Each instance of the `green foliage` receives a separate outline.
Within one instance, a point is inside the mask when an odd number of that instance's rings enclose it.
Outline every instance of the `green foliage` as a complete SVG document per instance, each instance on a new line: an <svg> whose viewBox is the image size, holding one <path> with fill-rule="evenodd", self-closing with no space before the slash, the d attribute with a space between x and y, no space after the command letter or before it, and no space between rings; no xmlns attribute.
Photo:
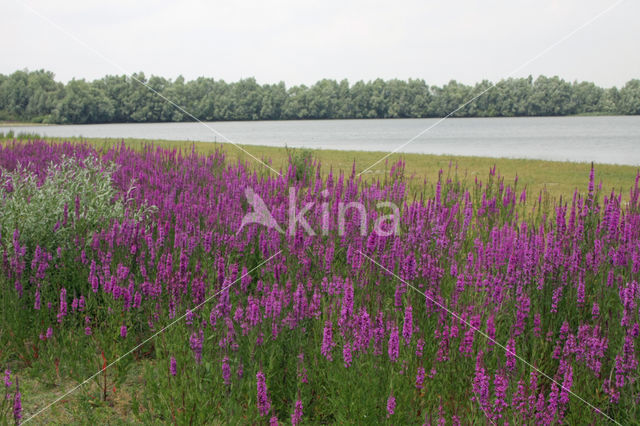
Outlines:
<svg viewBox="0 0 640 426"><path fill-rule="evenodd" d="M314 160L313 150L306 148L295 149L293 148L285 147L291 166L293 166L295 170L296 181L303 181L308 183L313 175L315 165Z"/></svg>
<svg viewBox="0 0 640 426"><path fill-rule="evenodd" d="M96 81L73 80L65 85L54 81L53 73L42 70L29 72L24 69L7 76L0 74L0 121L18 120L45 123L168 122L191 121L190 117L163 99L158 93L204 121L304 119L407 118L443 117L493 85L487 79L474 85L466 85L453 80L442 86L433 86L420 79L359 81L350 85L347 80L340 81L323 79L310 86L302 85L287 88L284 83L259 85L253 77L230 83L203 77L188 82L181 76L173 80L157 76L146 77L142 72L127 76L107 76ZM640 80L631 80L623 88L601 88L590 82L568 82L556 76L529 78L512 78L501 80L471 103L455 113L455 117L536 116L583 114L640 114Z"/></svg>
<svg viewBox="0 0 640 426"><path fill-rule="evenodd" d="M40 134L32 132L18 132L15 138L19 140L33 140L42 139L42 137Z"/></svg>
<svg viewBox="0 0 640 426"><path fill-rule="evenodd" d="M113 186L112 175L116 169L114 164L104 164L96 158L89 156L82 161L71 158L63 158L60 163L50 165L42 182L34 173L22 167L18 167L12 171L0 168L0 222L1 242L11 247L14 230L19 230L21 244L27 247L27 253L32 253L37 244L49 252L73 243L76 236L87 237L113 220L122 220L128 217L139 220L150 208L135 209L130 204L130 200L117 198L118 190Z"/></svg>

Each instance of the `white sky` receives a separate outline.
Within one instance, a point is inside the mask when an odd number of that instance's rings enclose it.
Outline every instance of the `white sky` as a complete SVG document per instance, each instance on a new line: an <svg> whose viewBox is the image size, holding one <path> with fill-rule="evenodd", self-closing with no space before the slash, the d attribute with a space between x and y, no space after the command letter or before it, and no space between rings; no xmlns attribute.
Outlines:
<svg viewBox="0 0 640 426"><path fill-rule="evenodd" d="M185 0L181 1L3 0L0 33L0 73L7 74L22 68L52 70L61 81L79 78L93 79L122 71L30 11L27 4L123 68L127 74L139 71L171 78L181 75L188 79L204 76L231 81L253 76L261 83L311 84L322 78L358 80L422 78L429 84L441 85L453 79L469 84L486 79L497 81L611 5L616 0L539 0L359 1L335 0L235 1ZM514 76L558 75L567 80L588 80L604 87L621 86L631 78L640 78L640 0L627 0L519 72Z"/></svg>

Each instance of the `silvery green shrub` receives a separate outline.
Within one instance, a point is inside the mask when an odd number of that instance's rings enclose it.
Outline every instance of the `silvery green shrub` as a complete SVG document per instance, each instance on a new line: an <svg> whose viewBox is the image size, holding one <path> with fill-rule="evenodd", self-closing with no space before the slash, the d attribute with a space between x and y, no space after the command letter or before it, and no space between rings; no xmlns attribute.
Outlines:
<svg viewBox="0 0 640 426"><path fill-rule="evenodd" d="M36 174L19 165L12 171L0 168L0 223L1 241L7 248L12 246L14 233L17 228L21 247L26 245L27 253L32 253L37 245L49 252L76 242L75 237L82 236L88 240L92 233L105 227L114 220L122 220L126 218L140 220L154 208L146 206L136 207L128 196L133 186L122 196L118 196L118 190L113 183L112 176L118 167L113 163L104 163L94 156L90 156L81 160L64 156L58 164L51 163L41 184Z"/></svg>

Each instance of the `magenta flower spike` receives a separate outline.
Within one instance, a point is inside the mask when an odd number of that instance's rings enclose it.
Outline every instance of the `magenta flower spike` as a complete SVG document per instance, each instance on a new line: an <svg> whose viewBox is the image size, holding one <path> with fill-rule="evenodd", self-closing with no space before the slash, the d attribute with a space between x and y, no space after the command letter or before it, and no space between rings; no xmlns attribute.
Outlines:
<svg viewBox="0 0 640 426"><path fill-rule="evenodd" d="M392 394L388 397L387 404L387 417L389 417L395 413L396 404L396 400L394 396Z"/></svg>
<svg viewBox="0 0 640 426"><path fill-rule="evenodd" d="M259 371L256 376L257 380L257 403L259 412L262 417L268 414L270 410L271 404L268 397L265 377L263 372Z"/></svg>
<svg viewBox="0 0 640 426"><path fill-rule="evenodd" d="M169 368L169 372L171 376L176 376L177 374L177 363L175 357L172 356L170 359Z"/></svg>

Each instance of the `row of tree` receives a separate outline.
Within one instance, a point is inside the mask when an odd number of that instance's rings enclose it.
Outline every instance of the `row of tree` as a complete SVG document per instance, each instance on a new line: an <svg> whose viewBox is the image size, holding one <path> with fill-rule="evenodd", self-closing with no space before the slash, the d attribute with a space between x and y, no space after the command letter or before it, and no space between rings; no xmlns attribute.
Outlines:
<svg viewBox="0 0 640 426"><path fill-rule="evenodd" d="M94 81L72 80L66 84L55 81L53 73L45 70L33 71L24 70L0 76L0 120L12 120L53 123L106 123L192 121L186 111L203 121L238 120L385 118L444 117L474 97L479 97L458 110L454 115L467 117L524 116L547 116L581 114L640 114L640 79L631 80L621 88L601 88L590 82L568 82L558 77L512 78L500 81L490 90L492 83L486 80L471 86L452 81L442 86L430 86L420 79L359 81L351 85L348 81L322 80L309 87L304 85L286 87L284 83L259 85L253 77L230 83L203 77L190 81L180 77L174 80L138 73L131 76L108 76ZM182 107L183 112L166 100Z"/></svg>

